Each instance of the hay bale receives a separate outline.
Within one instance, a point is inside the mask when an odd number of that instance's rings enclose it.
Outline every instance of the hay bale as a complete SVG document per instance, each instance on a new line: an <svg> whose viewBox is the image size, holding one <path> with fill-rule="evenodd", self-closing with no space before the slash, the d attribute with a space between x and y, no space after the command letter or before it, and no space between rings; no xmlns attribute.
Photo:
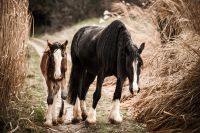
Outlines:
<svg viewBox="0 0 200 133"><path fill-rule="evenodd" d="M160 30L162 42L162 46L155 48L152 53L155 53L144 60L147 67L143 70L141 81L145 80L145 82L140 82L144 89L140 95L130 101L128 101L132 111L132 115L140 122L146 123L149 131L172 132L176 131L181 132L199 132L200 130L200 92L200 69L199 65L200 61L200 38L199 34L200 32L199 17L194 16L200 16L200 1L178 0L157 0L151 8L158 21L158 27Z"/></svg>
<svg viewBox="0 0 200 133"><path fill-rule="evenodd" d="M28 2L27 0L23 1L19 0L12 1L14 0L1 0L0 3L0 31L1 29L0 36L0 51L1 49L0 56L0 106L1 104L0 113L0 118L2 118L6 117L6 107L9 101L9 98L11 94L11 92L14 93L21 88L25 77L26 65L26 56L25 58L26 52L26 45L25 45L28 38L29 24L28 6Z"/></svg>

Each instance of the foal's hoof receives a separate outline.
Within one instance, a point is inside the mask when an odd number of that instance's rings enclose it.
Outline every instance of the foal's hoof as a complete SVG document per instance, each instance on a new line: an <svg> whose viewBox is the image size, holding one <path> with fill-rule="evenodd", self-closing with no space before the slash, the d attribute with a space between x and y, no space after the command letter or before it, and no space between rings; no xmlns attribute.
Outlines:
<svg viewBox="0 0 200 133"><path fill-rule="evenodd" d="M57 122L60 124L64 123L64 118L62 117L58 117Z"/></svg>
<svg viewBox="0 0 200 133"><path fill-rule="evenodd" d="M52 122L54 126L58 125L58 121L57 120L53 120Z"/></svg>
<svg viewBox="0 0 200 133"><path fill-rule="evenodd" d="M115 125L120 124L121 124L122 120L123 119L117 120L110 118L109 119L110 123L113 124L117 124Z"/></svg>
<svg viewBox="0 0 200 133"><path fill-rule="evenodd" d="M72 124L80 123L81 122L81 118L73 118L72 120Z"/></svg>
<svg viewBox="0 0 200 133"><path fill-rule="evenodd" d="M46 121L44 124L44 126L48 127L52 127L52 122L50 121Z"/></svg>

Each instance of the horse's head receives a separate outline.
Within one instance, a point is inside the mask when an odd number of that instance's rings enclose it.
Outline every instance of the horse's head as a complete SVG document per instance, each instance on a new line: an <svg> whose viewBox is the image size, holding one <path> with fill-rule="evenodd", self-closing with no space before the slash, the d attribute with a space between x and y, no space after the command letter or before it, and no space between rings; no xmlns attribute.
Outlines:
<svg viewBox="0 0 200 133"><path fill-rule="evenodd" d="M49 56L48 69L49 76L55 80L62 80L60 79L64 78L66 70L67 70L67 60L66 47L68 43L67 39L63 44L57 43L59 42L51 43L47 40L47 42L49 49L49 53L48 51Z"/></svg>
<svg viewBox="0 0 200 133"><path fill-rule="evenodd" d="M143 61L140 55L141 55L142 52L145 46L145 43L142 43L138 49L137 47L132 45L133 46L128 46L126 49L127 52L125 53L128 53L128 56L126 56L126 69L129 81L129 89L132 94L136 94L140 91L139 82L139 78L141 70L142 64L143 66Z"/></svg>

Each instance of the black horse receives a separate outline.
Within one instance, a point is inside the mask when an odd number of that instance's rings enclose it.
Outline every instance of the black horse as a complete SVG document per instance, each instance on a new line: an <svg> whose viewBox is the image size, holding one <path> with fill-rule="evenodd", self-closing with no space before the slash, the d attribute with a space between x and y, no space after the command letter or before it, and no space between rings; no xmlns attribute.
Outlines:
<svg viewBox="0 0 200 133"><path fill-rule="evenodd" d="M76 122L82 119L89 123L96 123L96 107L99 100L101 96L101 90L104 79L106 77L113 75L117 78L117 82L116 87L113 98L113 103L109 118L111 123L119 123L122 121L122 117L120 115L120 101L122 90L123 85L126 78L128 77L130 85L130 90L131 94L139 92L138 82L139 82L140 69L143 64L142 59L140 55L144 48L145 44L143 42L138 49L133 43L130 35L124 24L120 20L115 20L109 25L105 28L94 26L89 26L81 28L75 35L72 42L71 51L72 65L72 69L68 86L68 97L69 103L74 105L73 116L74 117L72 122ZM85 100L88 89L90 85L94 80L97 75L97 82L96 89L93 95L93 101L92 106L87 115L86 109Z"/></svg>

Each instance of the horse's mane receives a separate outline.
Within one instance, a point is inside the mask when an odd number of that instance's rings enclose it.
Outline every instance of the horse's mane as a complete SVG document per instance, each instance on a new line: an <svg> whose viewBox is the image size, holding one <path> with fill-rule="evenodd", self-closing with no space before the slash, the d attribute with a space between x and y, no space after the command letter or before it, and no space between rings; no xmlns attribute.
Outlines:
<svg viewBox="0 0 200 133"><path fill-rule="evenodd" d="M123 68L125 63L125 48L126 46L131 47L132 42L131 37L127 29L123 23L119 20L115 20L103 30L100 37L99 38L97 46L97 54L99 59L100 64L103 65L104 69L104 70L108 72L113 70L116 66L117 64L117 75L119 76L123 76L123 75L125 68Z"/></svg>

